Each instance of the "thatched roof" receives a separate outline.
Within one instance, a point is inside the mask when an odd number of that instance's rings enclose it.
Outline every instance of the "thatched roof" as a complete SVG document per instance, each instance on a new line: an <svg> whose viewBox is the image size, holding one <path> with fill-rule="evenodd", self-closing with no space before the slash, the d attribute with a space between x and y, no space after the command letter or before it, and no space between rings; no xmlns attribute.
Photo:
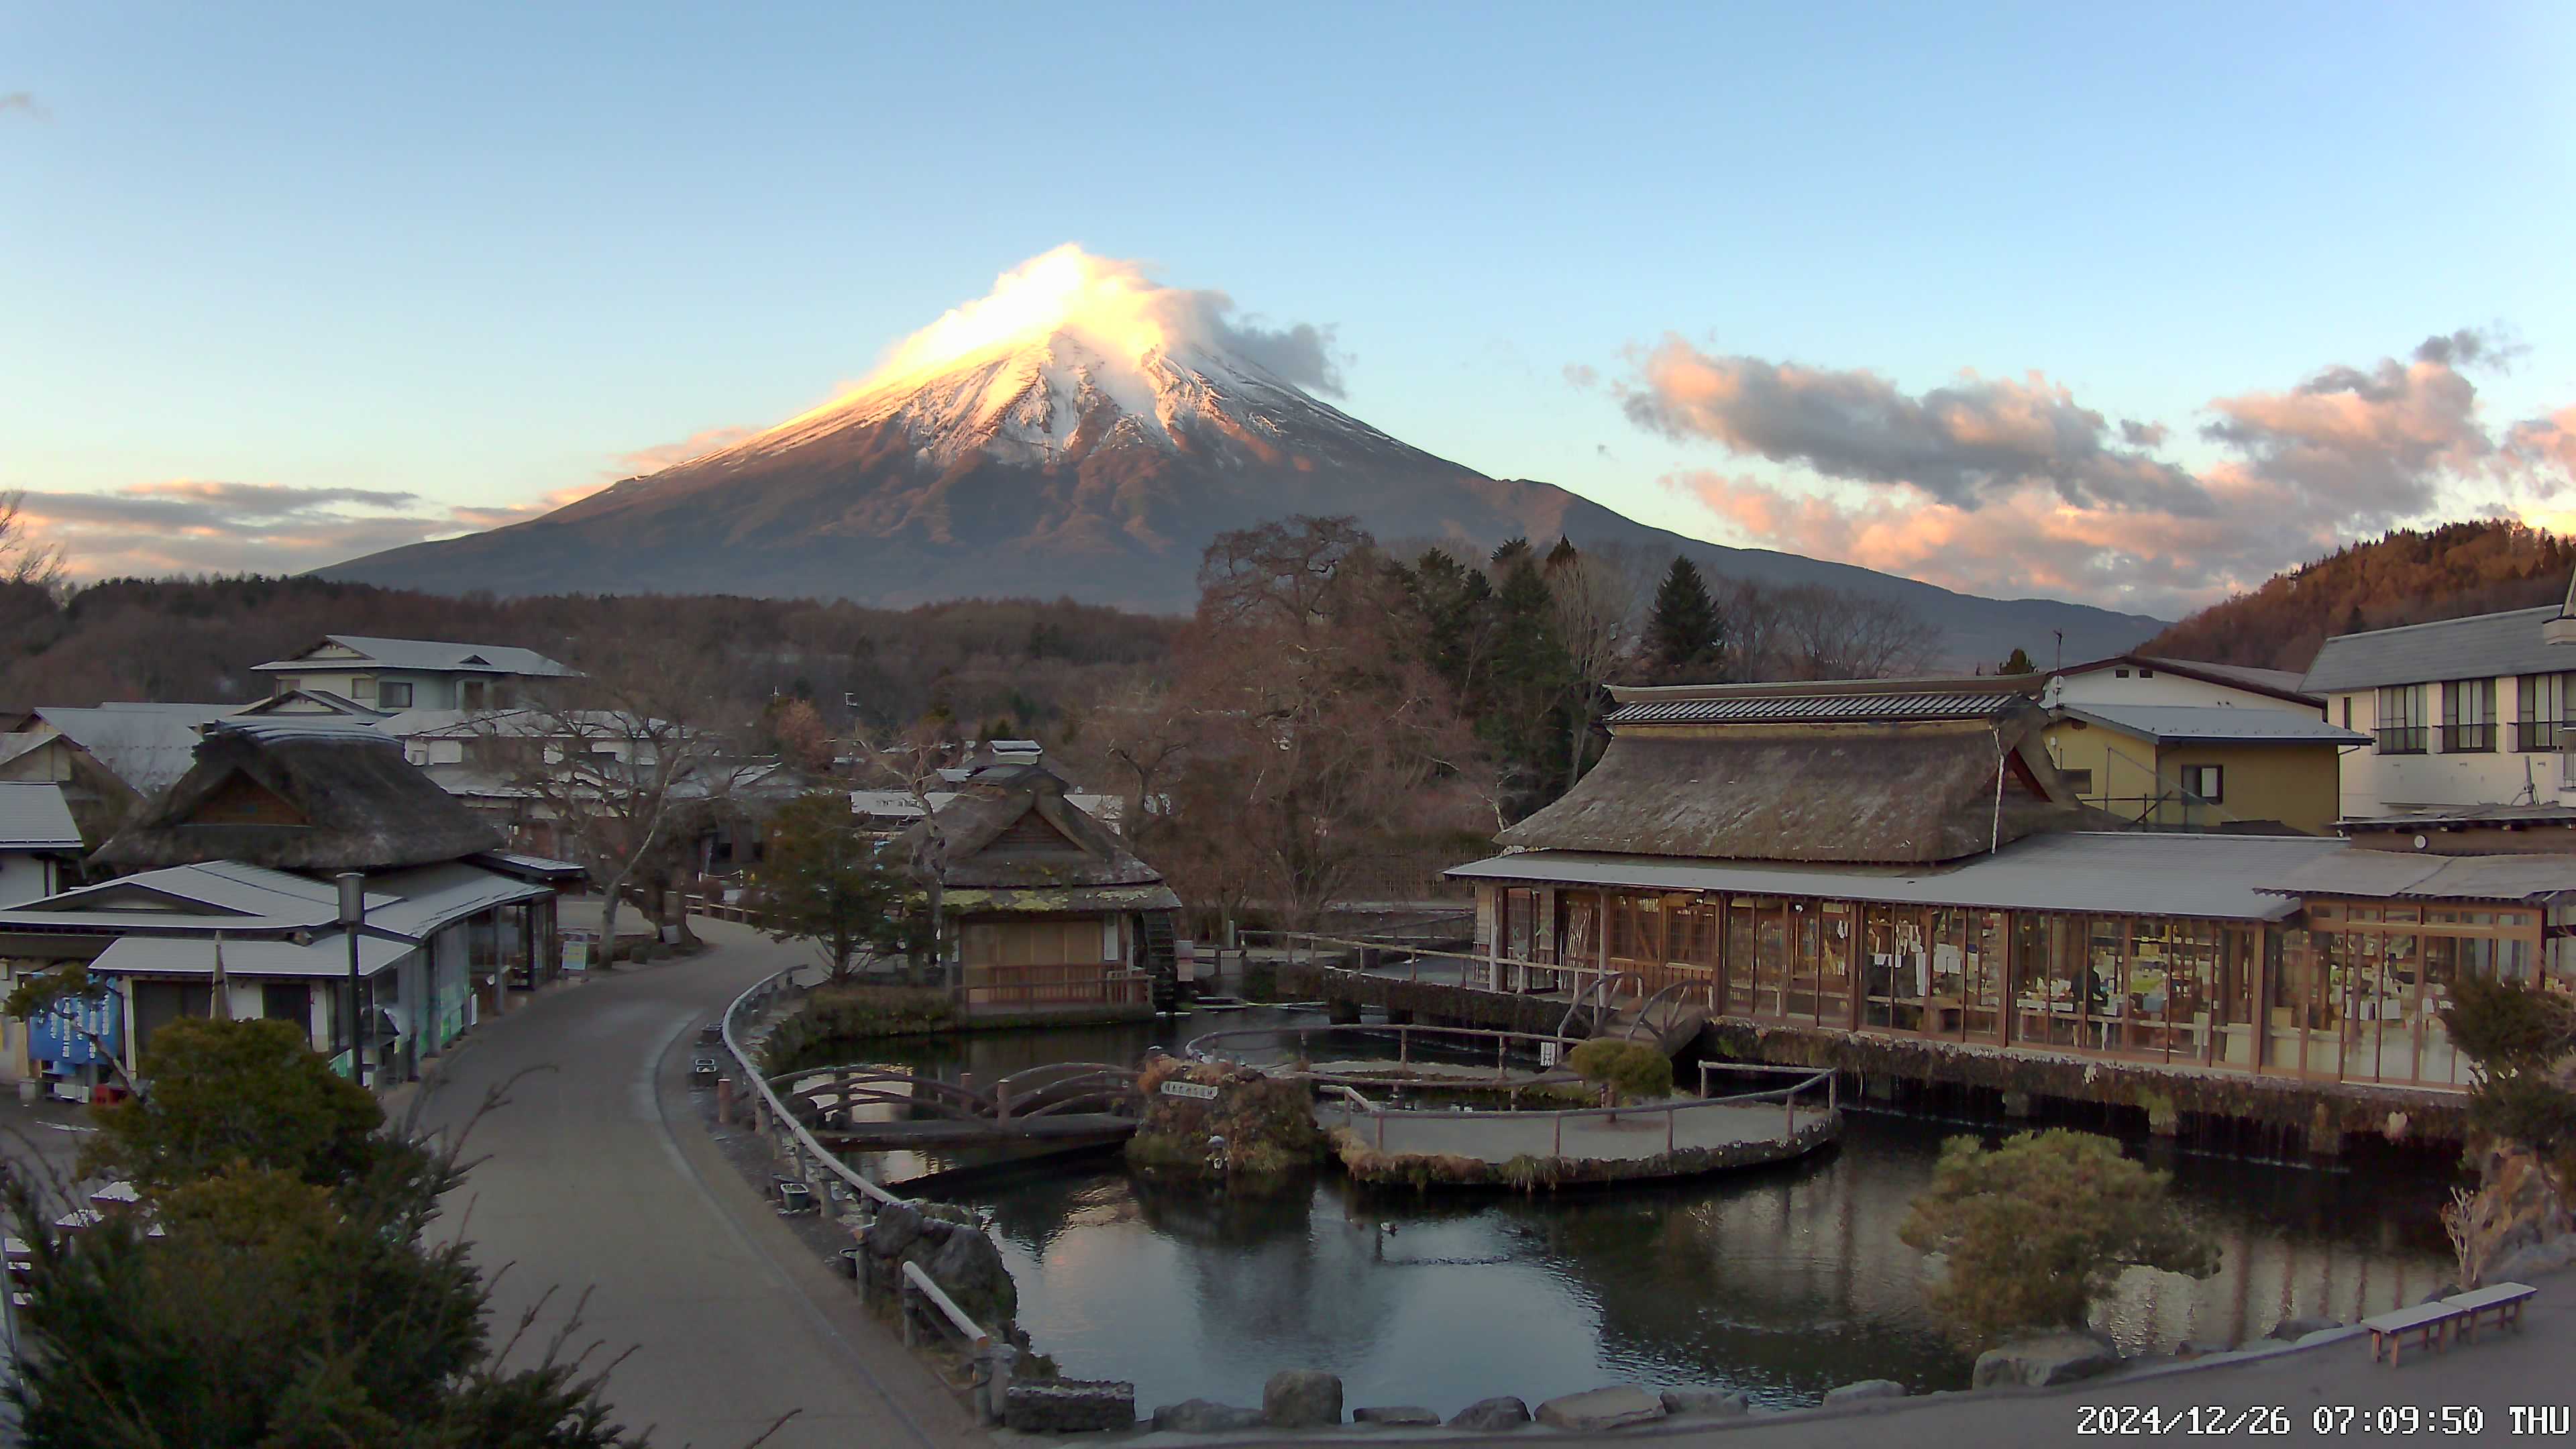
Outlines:
<svg viewBox="0 0 2576 1449"><path fill-rule="evenodd" d="M2041 830L2073 828L2081 819L2072 793L2046 757L2038 734L2047 717L2019 696L1999 695L1981 717L1841 723L1633 723L1615 731L1604 758L1568 795L1497 836L1505 846L1730 860L1923 863L1960 859Z"/></svg>
<svg viewBox="0 0 2576 1449"><path fill-rule="evenodd" d="M256 719L210 724L187 774L94 855L100 863L134 870L225 859L287 871L379 870L458 859L502 844L493 829L406 760L400 742L362 725L337 722Z"/></svg>
<svg viewBox="0 0 2576 1449"><path fill-rule="evenodd" d="M956 797L934 811L943 865L939 875L944 888L1001 889L1158 885L1163 876L1129 851L1117 835L1065 798L1066 782L1039 765L1013 765L981 770L959 787ZM907 850L919 847L930 826L917 823L903 837Z"/></svg>

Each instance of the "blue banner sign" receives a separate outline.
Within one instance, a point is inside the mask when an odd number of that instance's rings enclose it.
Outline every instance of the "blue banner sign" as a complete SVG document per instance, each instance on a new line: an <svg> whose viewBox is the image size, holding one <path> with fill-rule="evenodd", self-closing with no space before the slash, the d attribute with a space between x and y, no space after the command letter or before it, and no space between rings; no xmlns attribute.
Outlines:
<svg viewBox="0 0 2576 1449"><path fill-rule="evenodd" d="M64 1067L96 1065L112 1061L122 1050L122 1001L115 992L103 988L84 998L64 998L48 1011L33 1016L28 1023L30 1058Z"/></svg>

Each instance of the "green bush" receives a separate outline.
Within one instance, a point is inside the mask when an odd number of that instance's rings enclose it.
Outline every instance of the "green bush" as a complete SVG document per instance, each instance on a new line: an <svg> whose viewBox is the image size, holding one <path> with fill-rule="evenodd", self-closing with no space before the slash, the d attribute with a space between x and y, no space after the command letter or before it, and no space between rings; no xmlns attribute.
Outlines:
<svg viewBox="0 0 2576 1449"><path fill-rule="evenodd" d="M2125 1157L2114 1140L2064 1129L2020 1133L1989 1151L1975 1137L1954 1137L1944 1144L1931 1189L1916 1198L1898 1237L1915 1249L1948 1255L1948 1277L1929 1295L1931 1305L1968 1346L1983 1346L2025 1331L2082 1327L2092 1304L2128 1266L2145 1266L2205 1279L2218 1269L2217 1243L2182 1218L2168 1199L2169 1178Z"/></svg>
<svg viewBox="0 0 2576 1449"><path fill-rule="evenodd" d="M1587 1041L1576 1046L1566 1059L1569 1068L1588 1081L1609 1087L1616 1105L1653 1100L1671 1095L1673 1084L1671 1060L1652 1043L1606 1038Z"/></svg>

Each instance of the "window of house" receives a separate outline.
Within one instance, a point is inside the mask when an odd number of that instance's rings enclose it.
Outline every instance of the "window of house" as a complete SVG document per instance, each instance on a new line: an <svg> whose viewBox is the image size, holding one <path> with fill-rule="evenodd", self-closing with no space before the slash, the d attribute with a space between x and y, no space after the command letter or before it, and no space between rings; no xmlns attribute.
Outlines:
<svg viewBox="0 0 2576 1449"><path fill-rule="evenodd" d="M2130 677L2131 671L2126 668L2115 668L2114 672L2115 678L2125 679Z"/></svg>
<svg viewBox="0 0 2576 1449"><path fill-rule="evenodd" d="M2223 800L2223 767L2214 763L2182 766L2181 780L2183 789L2205 801L2216 804Z"/></svg>
<svg viewBox="0 0 2576 1449"><path fill-rule="evenodd" d="M2442 749L2446 752L2491 752L2495 747L2495 680L2489 678L2447 681L2442 688L2444 715Z"/></svg>
<svg viewBox="0 0 2576 1449"><path fill-rule="evenodd" d="M487 708L488 686L484 681L463 681L458 684L458 708L466 710L479 710Z"/></svg>
<svg viewBox="0 0 2576 1449"><path fill-rule="evenodd" d="M297 677L280 675L273 678L273 697L281 697L294 692L300 687L300 681Z"/></svg>
<svg viewBox="0 0 2576 1449"><path fill-rule="evenodd" d="M2137 677L2143 679L2154 677L2154 669L2141 667L2137 671Z"/></svg>
<svg viewBox="0 0 2576 1449"><path fill-rule="evenodd" d="M376 681L372 676L359 675L351 677L349 689L349 699L361 703L371 701L375 693Z"/></svg>
<svg viewBox="0 0 2576 1449"><path fill-rule="evenodd" d="M409 681L382 681L377 686L377 704L381 709L406 709L412 707L414 686Z"/></svg>
<svg viewBox="0 0 2576 1449"><path fill-rule="evenodd" d="M2429 728L2426 711L2425 686L2421 684L2382 686L2377 691L2376 747L2380 754L2425 753L2428 747Z"/></svg>
<svg viewBox="0 0 2576 1449"><path fill-rule="evenodd" d="M2093 771L2089 769L2061 769L2062 774L2068 782L2072 790L2080 796L2093 794Z"/></svg>
<svg viewBox="0 0 2576 1449"><path fill-rule="evenodd" d="M2515 749L2526 751L2554 751L2576 742L2568 736L2568 704L2576 698L2576 673L2523 674L2518 680Z"/></svg>
<svg viewBox="0 0 2576 1449"><path fill-rule="evenodd" d="M2341 727L2347 730L2352 729L2353 717L2353 696L2345 695L2340 697L2341 717Z"/></svg>

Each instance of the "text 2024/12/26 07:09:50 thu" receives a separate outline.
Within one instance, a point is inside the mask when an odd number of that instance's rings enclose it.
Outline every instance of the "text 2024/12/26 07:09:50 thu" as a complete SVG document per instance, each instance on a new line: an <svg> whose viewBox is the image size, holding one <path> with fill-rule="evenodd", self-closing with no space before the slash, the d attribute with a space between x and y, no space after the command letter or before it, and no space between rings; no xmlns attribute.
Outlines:
<svg viewBox="0 0 2576 1449"><path fill-rule="evenodd" d="M2122 1405L2079 1405L2076 1434L2116 1436L2200 1436L2289 1434L2296 1425L2318 1435L2389 1436L2476 1436L2495 1430L2512 1434L2567 1434L2572 1424L2569 1405L2512 1406L2493 1411L2475 1406L2355 1406L2321 1405L2301 1411L2279 1406L2232 1406L2203 1404L2177 1407Z"/></svg>

